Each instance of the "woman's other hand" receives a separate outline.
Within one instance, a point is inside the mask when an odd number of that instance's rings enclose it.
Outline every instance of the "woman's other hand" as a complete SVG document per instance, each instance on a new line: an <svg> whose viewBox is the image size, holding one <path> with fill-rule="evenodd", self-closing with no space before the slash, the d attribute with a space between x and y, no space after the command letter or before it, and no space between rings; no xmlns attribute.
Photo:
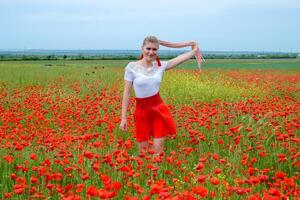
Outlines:
<svg viewBox="0 0 300 200"><path fill-rule="evenodd" d="M122 119L120 125L120 129L123 131L127 131L127 120L126 119Z"/></svg>

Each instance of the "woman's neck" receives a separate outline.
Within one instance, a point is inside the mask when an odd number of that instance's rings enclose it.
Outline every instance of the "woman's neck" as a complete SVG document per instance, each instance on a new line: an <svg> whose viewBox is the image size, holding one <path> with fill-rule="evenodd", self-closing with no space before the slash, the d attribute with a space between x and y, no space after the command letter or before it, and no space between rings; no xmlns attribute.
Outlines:
<svg viewBox="0 0 300 200"><path fill-rule="evenodd" d="M145 67L151 67L153 65L152 62L153 61L148 61L144 59L140 60L140 63Z"/></svg>

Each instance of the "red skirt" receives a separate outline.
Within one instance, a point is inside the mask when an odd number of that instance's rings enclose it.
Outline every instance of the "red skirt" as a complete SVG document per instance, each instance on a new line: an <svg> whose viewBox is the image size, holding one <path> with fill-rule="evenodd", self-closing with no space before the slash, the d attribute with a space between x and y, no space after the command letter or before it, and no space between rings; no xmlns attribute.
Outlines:
<svg viewBox="0 0 300 200"><path fill-rule="evenodd" d="M136 98L136 108L134 114L134 120L136 135L136 140L139 142L144 142L149 140L151 136L154 138L162 138L168 136L176 136L176 126L174 121L168 108L164 103L160 97L158 92L156 95L144 98Z"/></svg>

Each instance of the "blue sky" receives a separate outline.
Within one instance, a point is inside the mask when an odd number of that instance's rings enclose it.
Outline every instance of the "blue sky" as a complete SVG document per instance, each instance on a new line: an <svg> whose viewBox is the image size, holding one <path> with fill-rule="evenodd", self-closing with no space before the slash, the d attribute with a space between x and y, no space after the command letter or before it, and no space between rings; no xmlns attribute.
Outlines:
<svg viewBox="0 0 300 200"><path fill-rule="evenodd" d="M0 0L0 49L110 49L139 49L143 38L148 35L155 35L160 39L175 42L191 40L197 40L203 50L212 51L273 51L300 52L300 0L211 0L154 0L150 1L134 0L87 0L83 1L73 0Z"/></svg>

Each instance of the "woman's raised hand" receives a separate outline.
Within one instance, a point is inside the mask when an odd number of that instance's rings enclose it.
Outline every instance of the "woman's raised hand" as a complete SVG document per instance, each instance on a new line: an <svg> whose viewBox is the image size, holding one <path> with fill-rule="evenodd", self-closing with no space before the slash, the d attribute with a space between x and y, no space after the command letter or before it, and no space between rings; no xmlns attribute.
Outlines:
<svg viewBox="0 0 300 200"><path fill-rule="evenodd" d="M198 43L195 41L190 41L189 43L193 51L194 50L198 48Z"/></svg>

